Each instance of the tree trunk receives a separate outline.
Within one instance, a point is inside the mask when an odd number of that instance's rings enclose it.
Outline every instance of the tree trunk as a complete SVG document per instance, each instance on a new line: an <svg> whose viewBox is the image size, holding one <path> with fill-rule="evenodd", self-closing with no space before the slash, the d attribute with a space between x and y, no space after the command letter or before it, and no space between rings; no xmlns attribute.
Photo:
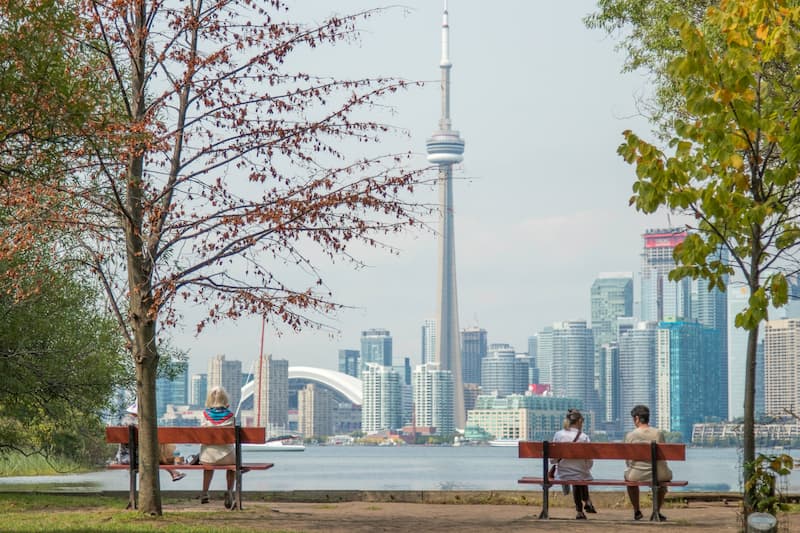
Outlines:
<svg viewBox="0 0 800 533"><path fill-rule="evenodd" d="M139 511L144 514L158 516L162 515L159 469L159 447L157 431L156 396L155 384L158 365L158 356L155 341L155 323L151 320L147 320L135 327L133 334L135 344L134 349L137 384L139 432Z"/></svg>
<svg viewBox="0 0 800 533"><path fill-rule="evenodd" d="M746 370L745 379L744 402L743 447L743 478L745 482L750 478L754 471L755 451L755 413L756 371L757 363L756 359L758 338L758 327L749 331L746 358ZM744 497L744 512L746 516L755 510L755 496L752 491L745 490Z"/></svg>

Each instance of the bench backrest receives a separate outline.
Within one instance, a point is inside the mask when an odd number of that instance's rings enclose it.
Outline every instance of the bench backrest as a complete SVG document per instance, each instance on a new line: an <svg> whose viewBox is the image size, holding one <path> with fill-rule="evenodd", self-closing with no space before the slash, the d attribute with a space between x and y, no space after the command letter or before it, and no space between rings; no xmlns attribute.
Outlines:
<svg viewBox="0 0 800 533"><path fill-rule="evenodd" d="M651 443L592 443L558 442L522 441L519 444L519 458L545 458L545 444L547 448L547 457L555 459L612 459L642 461L652 461ZM685 461L685 444L665 443L657 443L656 448L657 460Z"/></svg>
<svg viewBox="0 0 800 533"><path fill-rule="evenodd" d="M235 426L225 426L223 427L158 427L158 441L162 443L219 445L236 443ZM240 443L264 443L266 436L265 427L240 427ZM106 430L106 442L111 443L129 444L129 426L108 426Z"/></svg>

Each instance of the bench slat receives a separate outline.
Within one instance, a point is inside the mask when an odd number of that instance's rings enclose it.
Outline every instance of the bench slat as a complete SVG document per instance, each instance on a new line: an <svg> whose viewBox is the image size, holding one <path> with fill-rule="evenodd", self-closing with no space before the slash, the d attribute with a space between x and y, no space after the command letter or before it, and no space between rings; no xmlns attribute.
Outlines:
<svg viewBox="0 0 800 533"><path fill-rule="evenodd" d="M200 464L196 465L182 464L176 465L159 465L159 468L165 470L236 470L236 465L222 465L210 464L206 465ZM273 467L274 463L242 463L242 471L253 470L267 470ZM107 469L125 470L129 470L130 466L127 464L118 464L115 463L107 465Z"/></svg>
<svg viewBox="0 0 800 533"><path fill-rule="evenodd" d="M597 485L626 486L651 486L651 481L630 481L615 479L596 479L583 481L573 480L558 480L553 479L549 480L549 485ZM539 477L523 477L517 481L521 484L543 484L543 478ZM662 486L684 486L688 485L688 481L682 480L675 480L671 481L666 481L658 482Z"/></svg>
<svg viewBox="0 0 800 533"><path fill-rule="evenodd" d="M548 457L556 459L610 459L642 461L651 461L651 448L650 443L593 443L551 442L548 445ZM685 461L685 444L676 444L658 443L657 448L657 459L662 460ZM518 448L519 458L544 458L543 442L535 441L521 441Z"/></svg>
<svg viewBox="0 0 800 533"><path fill-rule="evenodd" d="M235 435L234 426L227 426L223 427L158 427L158 439L159 443L222 445L235 443ZM266 438L265 427L241 427L241 443L264 443ZM128 444L128 426L108 426L106 430L106 442Z"/></svg>

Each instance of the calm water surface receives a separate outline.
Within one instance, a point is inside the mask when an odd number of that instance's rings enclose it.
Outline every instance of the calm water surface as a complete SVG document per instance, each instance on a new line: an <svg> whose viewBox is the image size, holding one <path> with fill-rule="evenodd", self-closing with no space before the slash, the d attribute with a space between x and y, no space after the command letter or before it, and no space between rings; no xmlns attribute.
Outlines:
<svg viewBox="0 0 800 533"><path fill-rule="evenodd" d="M308 446L304 452L245 452L245 461L274 462L276 466L269 471L247 473L243 486L247 490L517 490L526 489L515 482L522 475L541 475L541 460L518 459L516 447L440 447L406 446L395 447L333 446ZM688 448L686 461L669 463L676 478L690 481L686 490L705 491L740 491L739 451L734 448L713 449ZM29 477L0 478L0 491L5 486L54 484L68 488L85 487L103 490L127 490L128 476L126 471L103 471L89 474ZM187 472L187 478L172 484L167 473L162 473L162 490L188 490L200 486L201 472ZM592 474L598 478L619 478L624 470L623 461L596 461ZM800 470L795 470L789 478L789 491L800 492ZM224 486L224 476L217 472L212 486L215 490ZM183 454L193 453L192 448L184 447ZM796 457L800 456L800 449L789 452ZM533 491L539 487L527 486Z"/></svg>

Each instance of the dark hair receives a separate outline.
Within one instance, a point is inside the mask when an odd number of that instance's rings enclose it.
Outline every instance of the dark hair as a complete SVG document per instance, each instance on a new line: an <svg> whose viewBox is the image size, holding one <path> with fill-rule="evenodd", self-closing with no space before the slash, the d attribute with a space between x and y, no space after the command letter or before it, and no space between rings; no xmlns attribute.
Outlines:
<svg viewBox="0 0 800 533"><path fill-rule="evenodd" d="M647 424L649 424L650 412L648 407L640 404L633 407L631 411L631 416L639 418L640 422Z"/></svg>

